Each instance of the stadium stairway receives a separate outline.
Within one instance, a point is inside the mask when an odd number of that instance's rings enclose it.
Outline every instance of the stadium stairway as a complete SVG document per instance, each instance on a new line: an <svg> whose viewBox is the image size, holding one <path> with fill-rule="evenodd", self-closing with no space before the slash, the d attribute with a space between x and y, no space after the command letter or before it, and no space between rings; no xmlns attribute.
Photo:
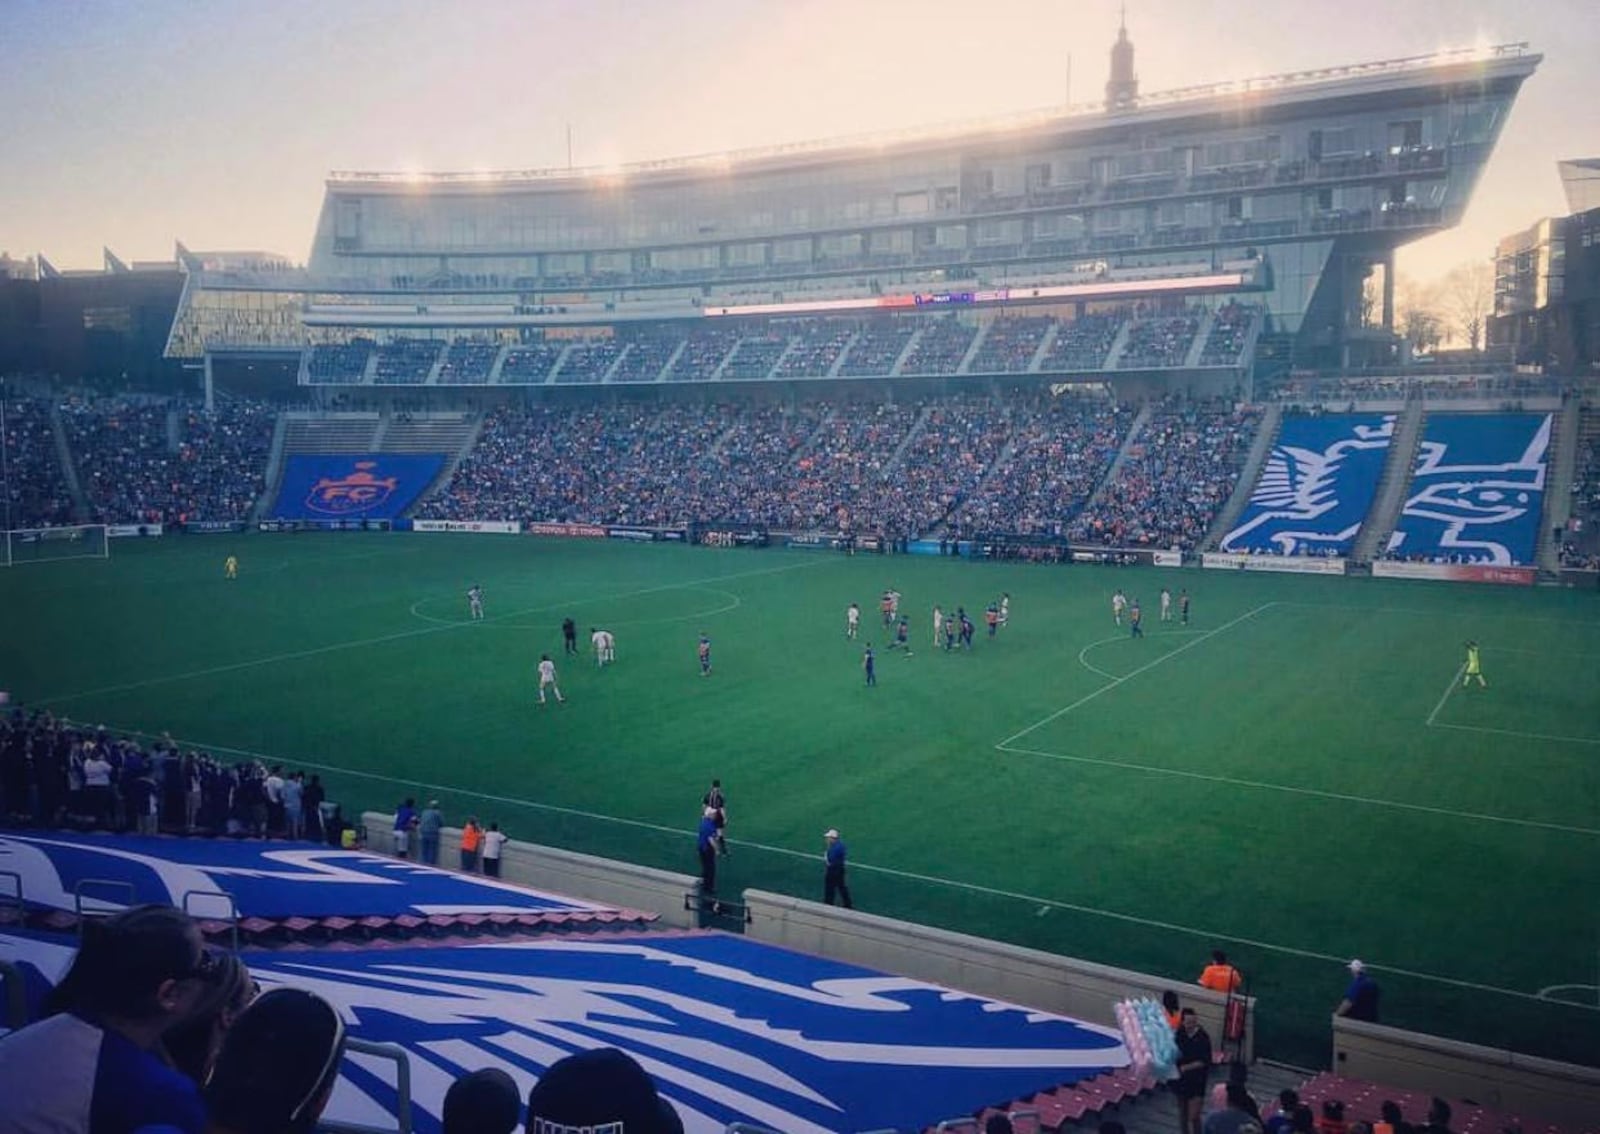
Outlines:
<svg viewBox="0 0 1600 1134"><path fill-rule="evenodd" d="M1253 494L1263 466L1277 440L1282 424L1282 405L1274 401L1268 405L1256 437L1229 499L1214 521L1201 546L1202 550L1215 550L1221 540L1237 523Z"/></svg>
<svg viewBox="0 0 1600 1134"><path fill-rule="evenodd" d="M1423 403L1421 397L1411 397L1399 418L1389 457L1374 497L1374 503L1353 546L1350 558L1356 563L1369 563L1384 548L1397 523L1405 501L1421 438L1424 418Z"/></svg>
<svg viewBox="0 0 1600 1134"><path fill-rule="evenodd" d="M1062 326L1060 320L1052 320L1036 351L1027 369L1027 373L1035 374L1041 372L1044 360L1048 357L1057 336Z"/></svg>
<svg viewBox="0 0 1600 1134"><path fill-rule="evenodd" d="M1125 319L1119 328L1106 357L1099 368L1108 371L1113 371L1119 368L1121 357L1125 350L1133 327L1137 320L1133 319ZM1121 463L1121 454L1119 453L1117 464Z"/></svg>
<svg viewBox="0 0 1600 1134"><path fill-rule="evenodd" d="M460 463L473 451L480 437L484 423L484 415L480 413L463 415L458 428L451 430L449 455L431 484L420 494L410 510L411 515L427 501L447 488L450 484Z"/></svg>
<svg viewBox="0 0 1600 1134"><path fill-rule="evenodd" d="M990 320L980 326L977 333L973 338L956 369L957 374L969 374L972 363L978 356L984 342L991 330L996 324L996 320Z"/></svg>
<svg viewBox="0 0 1600 1134"><path fill-rule="evenodd" d="M1214 311L1207 310L1203 316L1197 329L1189 351L1185 359L1184 365L1190 369L1199 366L1210 337L1215 326L1216 318Z"/></svg>
<svg viewBox="0 0 1600 1134"><path fill-rule="evenodd" d="M924 333L924 328L918 327L909 337L889 372L890 377L896 377L902 374L906 362L915 354L917 346Z"/></svg>
<svg viewBox="0 0 1600 1134"><path fill-rule="evenodd" d="M1084 512L1100 503L1109 486L1113 484L1132 449L1140 439L1153 414L1154 406L1148 401L1141 405L1140 409L1114 459L1108 467L1104 476L1084 505ZM1125 326L1123 331L1119 333L1119 341L1124 341ZM1113 356L1117 353L1114 347Z"/></svg>
<svg viewBox="0 0 1600 1134"><path fill-rule="evenodd" d="M1580 437L1581 400L1570 396L1564 399L1553 426L1552 448L1549 454L1548 477L1545 494L1545 512L1540 526L1534 562L1543 571L1553 575L1560 570L1559 552L1554 536L1554 529L1565 527L1572 511L1572 490Z"/></svg>
<svg viewBox="0 0 1600 1134"><path fill-rule="evenodd" d="M49 415L58 461L73 502L75 520L81 523L88 522L91 518L88 502L79 478L57 399L51 397Z"/></svg>
<svg viewBox="0 0 1600 1134"><path fill-rule="evenodd" d="M934 406L930 403L922 408L917 418L884 467L880 479L887 480L899 467L906 451L924 432L929 417Z"/></svg>
<svg viewBox="0 0 1600 1134"><path fill-rule="evenodd" d="M264 475L264 491L254 504L250 517L252 523L267 519L272 506L277 498L282 476L285 439L287 431L285 413L279 413L276 418L268 459Z"/></svg>

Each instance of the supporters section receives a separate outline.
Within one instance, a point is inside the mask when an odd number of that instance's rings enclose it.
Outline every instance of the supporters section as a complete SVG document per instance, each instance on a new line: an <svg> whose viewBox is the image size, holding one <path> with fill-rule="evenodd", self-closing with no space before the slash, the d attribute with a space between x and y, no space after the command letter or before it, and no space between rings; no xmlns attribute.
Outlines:
<svg viewBox="0 0 1600 1134"><path fill-rule="evenodd" d="M125 897L183 905L186 894L230 894L240 916L267 918L342 916L445 916L469 913L532 913L599 910L593 904L539 893L486 878L438 870L395 858L314 845L122 836L115 839L57 833L45 834L0 834L0 869L17 875L30 908L74 911L81 885L85 910L100 911L118 906ZM218 904L213 901L199 908L210 915Z"/></svg>
<svg viewBox="0 0 1600 1134"><path fill-rule="evenodd" d="M349 519L386 519L398 516L436 479L447 458L439 454L386 454L370 453L332 456L293 455L287 458L274 512L278 518L320 520Z"/></svg>
<svg viewBox="0 0 1600 1134"><path fill-rule="evenodd" d="M1434 414L1428 418L1404 509L1387 548L1391 558L1504 566L1533 562L1543 502L1552 419L1548 414Z"/></svg>
<svg viewBox="0 0 1600 1134"><path fill-rule="evenodd" d="M1258 554L1346 556L1370 508L1387 459L1395 425L1395 415L1341 414L1323 416L1286 418L1240 521L1221 541L1221 551Z"/></svg>

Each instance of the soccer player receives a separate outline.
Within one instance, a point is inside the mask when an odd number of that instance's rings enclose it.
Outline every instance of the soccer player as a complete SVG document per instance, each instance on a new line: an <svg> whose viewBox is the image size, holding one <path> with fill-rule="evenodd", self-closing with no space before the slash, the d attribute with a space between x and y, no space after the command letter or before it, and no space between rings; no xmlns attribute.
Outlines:
<svg viewBox="0 0 1600 1134"><path fill-rule="evenodd" d="M886 590L881 597L880 602L880 611L884 627L887 628L892 624L892 605L891 592Z"/></svg>
<svg viewBox="0 0 1600 1134"><path fill-rule="evenodd" d="M469 614L472 621L483 620L482 590L480 585L475 584L466 592L469 603Z"/></svg>
<svg viewBox="0 0 1600 1134"><path fill-rule="evenodd" d="M1136 596L1132 601L1129 612L1131 631L1131 638L1142 638L1144 634L1142 628L1142 609Z"/></svg>
<svg viewBox="0 0 1600 1134"><path fill-rule="evenodd" d="M985 619L989 636L992 640L995 637L999 621L999 611L997 603L991 602L987 607L985 611Z"/></svg>
<svg viewBox="0 0 1600 1134"><path fill-rule="evenodd" d="M238 570L238 560L236 556L230 555L225 560L225 578L231 580L237 578Z"/></svg>
<svg viewBox="0 0 1600 1134"><path fill-rule="evenodd" d="M591 628L591 640L598 666L603 667L608 664L614 663L614 636L608 631Z"/></svg>
<svg viewBox="0 0 1600 1134"><path fill-rule="evenodd" d="M906 617L902 616L897 623L895 639L889 644L891 649L897 648L902 650L907 657L913 656L909 643L909 623Z"/></svg>
<svg viewBox="0 0 1600 1134"><path fill-rule="evenodd" d="M1122 623L1122 617L1127 605L1127 600L1122 591L1118 588L1113 594L1111 602L1115 624L1120 627Z"/></svg>
<svg viewBox="0 0 1600 1134"><path fill-rule="evenodd" d="M1179 599L1179 603L1181 619L1181 623L1185 626L1189 625L1190 605L1190 599L1185 588L1180 590Z"/></svg>
<svg viewBox="0 0 1600 1134"><path fill-rule="evenodd" d="M960 642L964 649L971 651L973 643L974 625L963 608L958 608L959 630Z"/></svg>
<svg viewBox="0 0 1600 1134"><path fill-rule="evenodd" d="M945 619L944 615L940 606L936 604L933 608L933 629L934 647L937 649L939 645Z"/></svg>
<svg viewBox="0 0 1600 1134"><path fill-rule="evenodd" d="M563 619L562 628L564 643L564 653L568 655L577 655L575 621L570 617Z"/></svg>
<svg viewBox="0 0 1600 1134"><path fill-rule="evenodd" d="M852 602L847 609L847 638L852 639L857 638L860 616L860 610L857 603Z"/></svg>
<svg viewBox="0 0 1600 1134"><path fill-rule="evenodd" d="M712 672L711 649L711 641L704 631L698 639L697 651L700 667L701 676L710 676Z"/></svg>
<svg viewBox="0 0 1600 1134"><path fill-rule="evenodd" d="M1172 617L1171 613L1172 597L1169 589L1163 586L1160 593L1160 621L1165 622L1170 622Z"/></svg>
<svg viewBox="0 0 1600 1134"><path fill-rule="evenodd" d="M872 644L868 641L863 658L863 667L865 674L865 682L868 687L876 686L875 667L875 658Z"/></svg>
<svg viewBox="0 0 1600 1134"><path fill-rule="evenodd" d="M1475 677L1481 688L1486 688L1486 682L1481 670L1481 663L1478 643L1469 640L1465 643L1466 653L1466 660L1463 678L1463 688L1468 686Z"/></svg>
<svg viewBox="0 0 1600 1134"><path fill-rule="evenodd" d="M896 590L891 589L888 591L889 605L889 612L892 620L899 618L899 612L898 608L901 597L901 593Z"/></svg>
<svg viewBox="0 0 1600 1134"><path fill-rule="evenodd" d="M944 647L947 653L953 651L955 645L958 628L956 617L947 615L944 620L944 632L945 638Z"/></svg>
<svg viewBox="0 0 1600 1134"><path fill-rule="evenodd" d="M1000 601L998 622L1001 627L1007 626L1009 616L1009 593L1003 593Z"/></svg>
<svg viewBox="0 0 1600 1134"><path fill-rule="evenodd" d="M543 654L538 666L539 686L539 704L546 704L546 687L551 688L558 704L565 701L557 683L555 665L548 654Z"/></svg>

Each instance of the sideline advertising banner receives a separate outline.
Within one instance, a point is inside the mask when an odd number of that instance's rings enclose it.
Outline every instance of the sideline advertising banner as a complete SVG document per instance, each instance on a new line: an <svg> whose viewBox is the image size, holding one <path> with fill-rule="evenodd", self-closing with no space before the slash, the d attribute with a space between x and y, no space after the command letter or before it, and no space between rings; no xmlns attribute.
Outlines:
<svg viewBox="0 0 1600 1134"><path fill-rule="evenodd" d="M1239 553L1203 553L1201 557L1203 567L1207 569L1238 569L1257 572L1339 575L1347 574L1347 562L1344 558L1271 556L1251 555Z"/></svg>
<svg viewBox="0 0 1600 1134"><path fill-rule="evenodd" d="M1373 577L1405 578L1531 586L1536 582L1536 568L1516 566L1496 566L1477 564L1444 564L1378 560L1372 564Z"/></svg>
<svg viewBox="0 0 1600 1134"><path fill-rule="evenodd" d="M161 537L164 533L163 523L147 523L145 524L115 524L107 526L107 538L152 537Z"/></svg>
<svg viewBox="0 0 1600 1134"><path fill-rule="evenodd" d="M1153 565L1161 567L1181 567L1183 563L1183 556L1181 552L1175 551L1156 551L1152 553Z"/></svg>
<svg viewBox="0 0 1600 1134"><path fill-rule="evenodd" d="M590 524L559 522L530 522L523 526L524 533L533 535L578 538L605 538L608 530L604 527Z"/></svg>
<svg viewBox="0 0 1600 1134"><path fill-rule="evenodd" d="M514 521L461 521L439 520L416 520L411 523L411 530L418 532L432 532L514 534L521 532L521 523Z"/></svg>

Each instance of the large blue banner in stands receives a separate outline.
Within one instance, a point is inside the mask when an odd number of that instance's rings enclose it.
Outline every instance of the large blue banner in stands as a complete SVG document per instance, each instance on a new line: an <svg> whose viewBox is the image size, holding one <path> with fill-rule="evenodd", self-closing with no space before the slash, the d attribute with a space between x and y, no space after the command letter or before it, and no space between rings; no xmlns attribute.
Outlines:
<svg viewBox="0 0 1600 1134"><path fill-rule="evenodd" d="M447 460L443 454L353 454L345 455L296 455L287 457L278 497L272 513L273 517L320 520L393 518L400 515L435 479Z"/></svg>

